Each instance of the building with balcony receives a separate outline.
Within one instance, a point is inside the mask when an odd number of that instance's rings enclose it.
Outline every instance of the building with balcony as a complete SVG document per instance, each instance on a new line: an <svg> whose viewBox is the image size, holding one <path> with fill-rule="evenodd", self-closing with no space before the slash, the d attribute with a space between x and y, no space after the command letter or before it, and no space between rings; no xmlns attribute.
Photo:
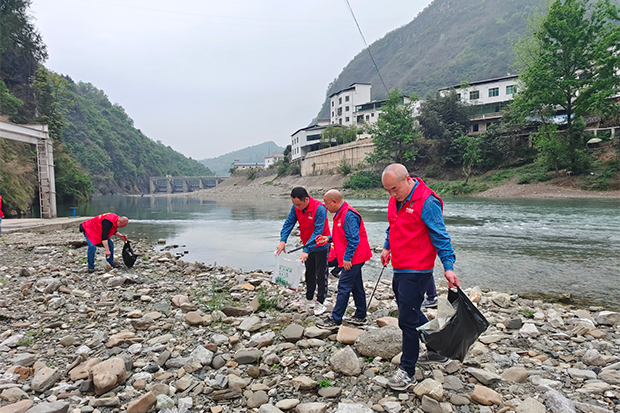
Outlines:
<svg viewBox="0 0 620 413"><path fill-rule="evenodd" d="M360 105L371 101L371 85L367 83L354 83L349 87L341 90L330 95L330 116L329 123L347 126L355 124L357 121L354 115L354 110L357 105Z"/></svg>
<svg viewBox="0 0 620 413"><path fill-rule="evenodd" d="M514 100L514 96L517 92L517 85L518 75L510 75L503 77L490 79L474 82L464 85L457 85L439 89L439 93L443 96L445 96L454 90L460 100L464 103L472 106L470 133L475 134L485 132L488 127L493 123L498 122L501 117L501 110Z"/></svg>
<svg viewBox="0 0 620 413"><path fill-rule="evenodd" d="M319 120L318 122L305 128L301 128L291 135L291 161L302 159L310 152L315 151L320 149L320 141L323 131L330 126L341 126L337 124L332 124L327 120Z"/></svg>

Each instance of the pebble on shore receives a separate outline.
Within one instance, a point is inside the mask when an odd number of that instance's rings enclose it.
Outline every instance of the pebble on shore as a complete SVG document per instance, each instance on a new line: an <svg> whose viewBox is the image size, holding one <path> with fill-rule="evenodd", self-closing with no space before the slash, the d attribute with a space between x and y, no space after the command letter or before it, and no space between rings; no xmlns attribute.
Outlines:
<svg viewBox="0 0 620 413"><path fill-rule="evenodd" d="M397 393L385 386L399 359L400 333L392 317L397 311L389 280L379 283L367 324L333 331L318 329L312 308L295 303L303 300L303 286L297 293L271 283L269 274L262 271L240 272L232 268L185 262L167 251L157 253L146 239L134 242L134 249L143 255L133 269L103 269L89 275L85 264L86 250L80 246L80 234L70 229L43 233L14 232L0 243L0 413L15 413L166 412L353 413L389 412L465 413L620 412L620 314L600 307L580 308L525 299L518 296L472 288L465 290L491 324L488 330L473 345L463 363L454 360L444 365L417 369L418 385L409 393ZM330 280L330 299L334 300L337 280Z"/></svg>

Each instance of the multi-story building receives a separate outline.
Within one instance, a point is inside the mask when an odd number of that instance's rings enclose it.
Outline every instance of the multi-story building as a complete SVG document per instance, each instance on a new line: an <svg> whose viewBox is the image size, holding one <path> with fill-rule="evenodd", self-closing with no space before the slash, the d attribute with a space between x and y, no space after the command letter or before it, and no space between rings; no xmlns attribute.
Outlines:
<svg viewBox="0 0 620 413"><path fill-rule="evenodd" d="M349 87L341 90L330 95L330 124L337 124L346 126L356 124L357 120L354 116L354 111L356 106L366 103L371 101L371 85L367 83L354 83Z"/></svg>
<svg viewBox="0 0 620 413"><path fill-rule="evenodd" d="M322 133L327 127L333 126L337 126L330 123L330 121L326 119L320 119L314 124L300 129L291 135L291 160L303 159L308 152L315 151L320 149L320 141Z"/></svg>
<svg viewBox="0 0 620 413"><path fill-rule="evenodd" d="M507 75L509 76L473 82L461 85L457 85L439 89L439 93L443 96L445 96L454 90L461 101L472 106L470 133L483 133L493 123L498 122L501 117L501 110L514 100L514 96L517 92L518 75Z"/></svg>
<svg viewBox="0 0 620 413"><path fill-rule="evenodd" d="M263 163L247 162L234 162L232 165L233 168L239 171L243 170L254 169L264 169L265 164Z"/></svg>

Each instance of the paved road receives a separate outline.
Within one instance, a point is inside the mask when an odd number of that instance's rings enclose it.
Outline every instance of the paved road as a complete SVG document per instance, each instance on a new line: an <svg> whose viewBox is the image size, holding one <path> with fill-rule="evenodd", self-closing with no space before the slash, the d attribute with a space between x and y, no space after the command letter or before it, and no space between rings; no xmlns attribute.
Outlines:
<svg viewBox="0 0 620 413"><path fill-rule="evenodd" d="M66 228L72 226L76 226L80 223L90 218L91 217L64 217L60 218L45 219L37 218L28 218L20 219L10 218L12 219L3 218L1 225L3 234L24 230L29 230L33 229L46 231Z"/></svg>

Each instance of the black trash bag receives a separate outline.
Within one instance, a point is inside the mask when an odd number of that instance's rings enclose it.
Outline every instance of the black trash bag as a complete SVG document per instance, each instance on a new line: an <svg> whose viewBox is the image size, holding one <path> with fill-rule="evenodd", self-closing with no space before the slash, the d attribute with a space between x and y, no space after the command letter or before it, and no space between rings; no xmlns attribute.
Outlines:
<svg viewBox="0 0 620 413"><path fill-rule="evenodd" d="M132 268L136 261L138 257L133 251L130 245L130 241L126 241L123 247L122 256L124 264L129 268Z"/></svg>
<svg viewBox="0 0 620 413"><path fill-rule="evenodd" d="M449 290L448 296L448 300L456 311L444 326L440 330L418 328L419 335L421 339L427 346L443 356L452 359L463 361L470 347L477 339L488 327L489 323L479 310L478 310L461 289L457 287L457 291Z"/></svg>

